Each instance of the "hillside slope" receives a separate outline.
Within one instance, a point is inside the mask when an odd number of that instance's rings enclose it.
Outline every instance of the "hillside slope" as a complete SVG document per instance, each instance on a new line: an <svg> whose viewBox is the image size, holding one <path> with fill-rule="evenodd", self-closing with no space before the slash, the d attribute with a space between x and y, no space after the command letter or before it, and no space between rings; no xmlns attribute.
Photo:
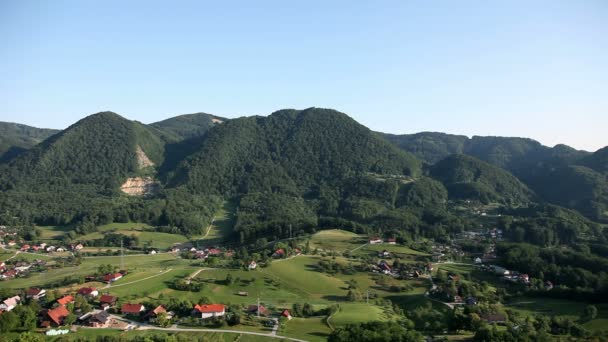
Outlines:
<svg viewBox="0 0 608 342"><path fill-rule="evenodd" d="M53 135L59 132L59 130L49 129L43 129L15 123L4 122L0 122L0 163L5 162L15 157L24 151L31 148Z"/></svg>
<svg viewBox="0 0 608 342"><path fill-rule="evenodd" d="M183 140L202 136L210 129L216 125L225 122L227 119L213 115L204 113L196 113L190 114L181 115L150 124L149 126L154 127L164 132L178 140Z"/></svg>
<svg viewBox="0 0 608 342"><path fill-rule="evenodd" d="M500 202L515 205L527 203L533 199L533 193L522 183L517 178L506 171L500 168L467 155L457 154L448 157L430 167L430 175L434 178L442 182L446 187L451 198L467 199L473 199L478 200L484 203L495 202Z"/></svg>

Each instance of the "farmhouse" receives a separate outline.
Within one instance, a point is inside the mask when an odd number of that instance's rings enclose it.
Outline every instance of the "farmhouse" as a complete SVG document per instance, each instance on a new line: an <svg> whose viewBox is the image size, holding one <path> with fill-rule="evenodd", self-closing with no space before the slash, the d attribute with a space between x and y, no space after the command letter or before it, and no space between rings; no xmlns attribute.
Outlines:
<svg viewBox="0 0 608 342"><path fill-rule="evenodd" d="M207 319L205 318L224 316L225 314L225 306L221 304L208 304L200 305L198 304L194 306L194 313L198 315L199 314L200 314L202 319Z"/></svg>
<svg viewBox="0 0 608 342"><path fill-rule="evenodd" d="M251 270L253 270L257 268L257 263L255 261L251 261L249 265L248 264L248 269Z"/></svg>
<svg viewBox="0 0 608 342"><path fill-rule="evenodd" d="M20 303L21 299L19 296L13 296L3 301L0 305L0 310L3 310L7 312L12 310L13 309Z"/></svg>
<svg viewBox="0 0 608 342"><path fill-rule="evenodd" d="M121 313L123 314L134 315L138 315L145 311L145 309L144 305L140 304L134 304L126 303L121 306Z"/></svg>
<svg viewBox="0 0 608 342"><path fill-rule="evenodd" d="M90 287L86 287L78 290L77 294L82 295L86 297L97 297L99 293L95 288Z"/></svg>
<svg viewBox="0 0 608 342"><path fill-rule="evenodd" d="M64 306L72 302L74 302L74 297L71 295L67 295L57 300L57 304L58 303L62 306Z"/></svg>
<svg viewBox="0 0 608 342"><path fill-rule="evenodd" d="M392 237L393 238L388 238L387 243L392 245L396 245L396 238Z"/></svg>
<svg viewBox="0 0 608 342"><path fill-rule="evenodd" d="M26 291L26 298L30 298L36 300L37 300L45 296L46 294L46 290L37 288L31 288Z"/></svg>

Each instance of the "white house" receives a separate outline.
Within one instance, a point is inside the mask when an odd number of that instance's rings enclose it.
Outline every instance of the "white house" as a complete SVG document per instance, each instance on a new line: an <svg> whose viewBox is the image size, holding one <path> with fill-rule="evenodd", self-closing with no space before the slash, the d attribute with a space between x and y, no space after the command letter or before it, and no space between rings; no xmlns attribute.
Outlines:
<svg viewBox="0 0 608 342"><path fill-rule="evenodd" d="M483 262L481 258L477 257L474 259L475 264L482 264Z"/></svg>
<svg viewBox="0 0 608 342"><path fill-rule="evenodd" d="M248 265L248 269L250 270L253 270L257 268L257 264L256 261L250 261L252 262Z"/></svg>
<svg viewBox="0 0 608 342"><path fill-rule="evenodd" d="M200 305L196 304L194 308L195 313L196 313L200 314L202 319L207 319L205 318L224 316L225 314L225 305L219 304L208 304Z"/></svg>

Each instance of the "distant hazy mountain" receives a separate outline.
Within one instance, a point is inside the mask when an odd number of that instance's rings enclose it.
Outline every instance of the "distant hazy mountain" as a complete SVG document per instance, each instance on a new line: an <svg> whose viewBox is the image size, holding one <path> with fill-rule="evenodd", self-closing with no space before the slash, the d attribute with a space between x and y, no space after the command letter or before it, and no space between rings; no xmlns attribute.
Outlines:
<svg viewBox="0 0 608 342"><path fill-rule="evenodd" d="M42 129L16 123L0 122L0 162L10 160L22 152L36 145L51 136L59 132L59 130L49 129Z"/></svg>

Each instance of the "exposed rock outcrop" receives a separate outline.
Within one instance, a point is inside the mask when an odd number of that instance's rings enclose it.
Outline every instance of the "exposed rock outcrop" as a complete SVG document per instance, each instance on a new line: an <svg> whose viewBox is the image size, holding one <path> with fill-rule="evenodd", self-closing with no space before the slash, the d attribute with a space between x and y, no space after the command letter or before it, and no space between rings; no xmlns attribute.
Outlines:
<svg viewBox="0 0 608 342"><path fill-rule="evenodd" d="M159 191L159 184L154 181L152 177L135 177L131 178L128 178L125 183L121 186L121 190L128 195L135 196L153 195Z"/></svg>

